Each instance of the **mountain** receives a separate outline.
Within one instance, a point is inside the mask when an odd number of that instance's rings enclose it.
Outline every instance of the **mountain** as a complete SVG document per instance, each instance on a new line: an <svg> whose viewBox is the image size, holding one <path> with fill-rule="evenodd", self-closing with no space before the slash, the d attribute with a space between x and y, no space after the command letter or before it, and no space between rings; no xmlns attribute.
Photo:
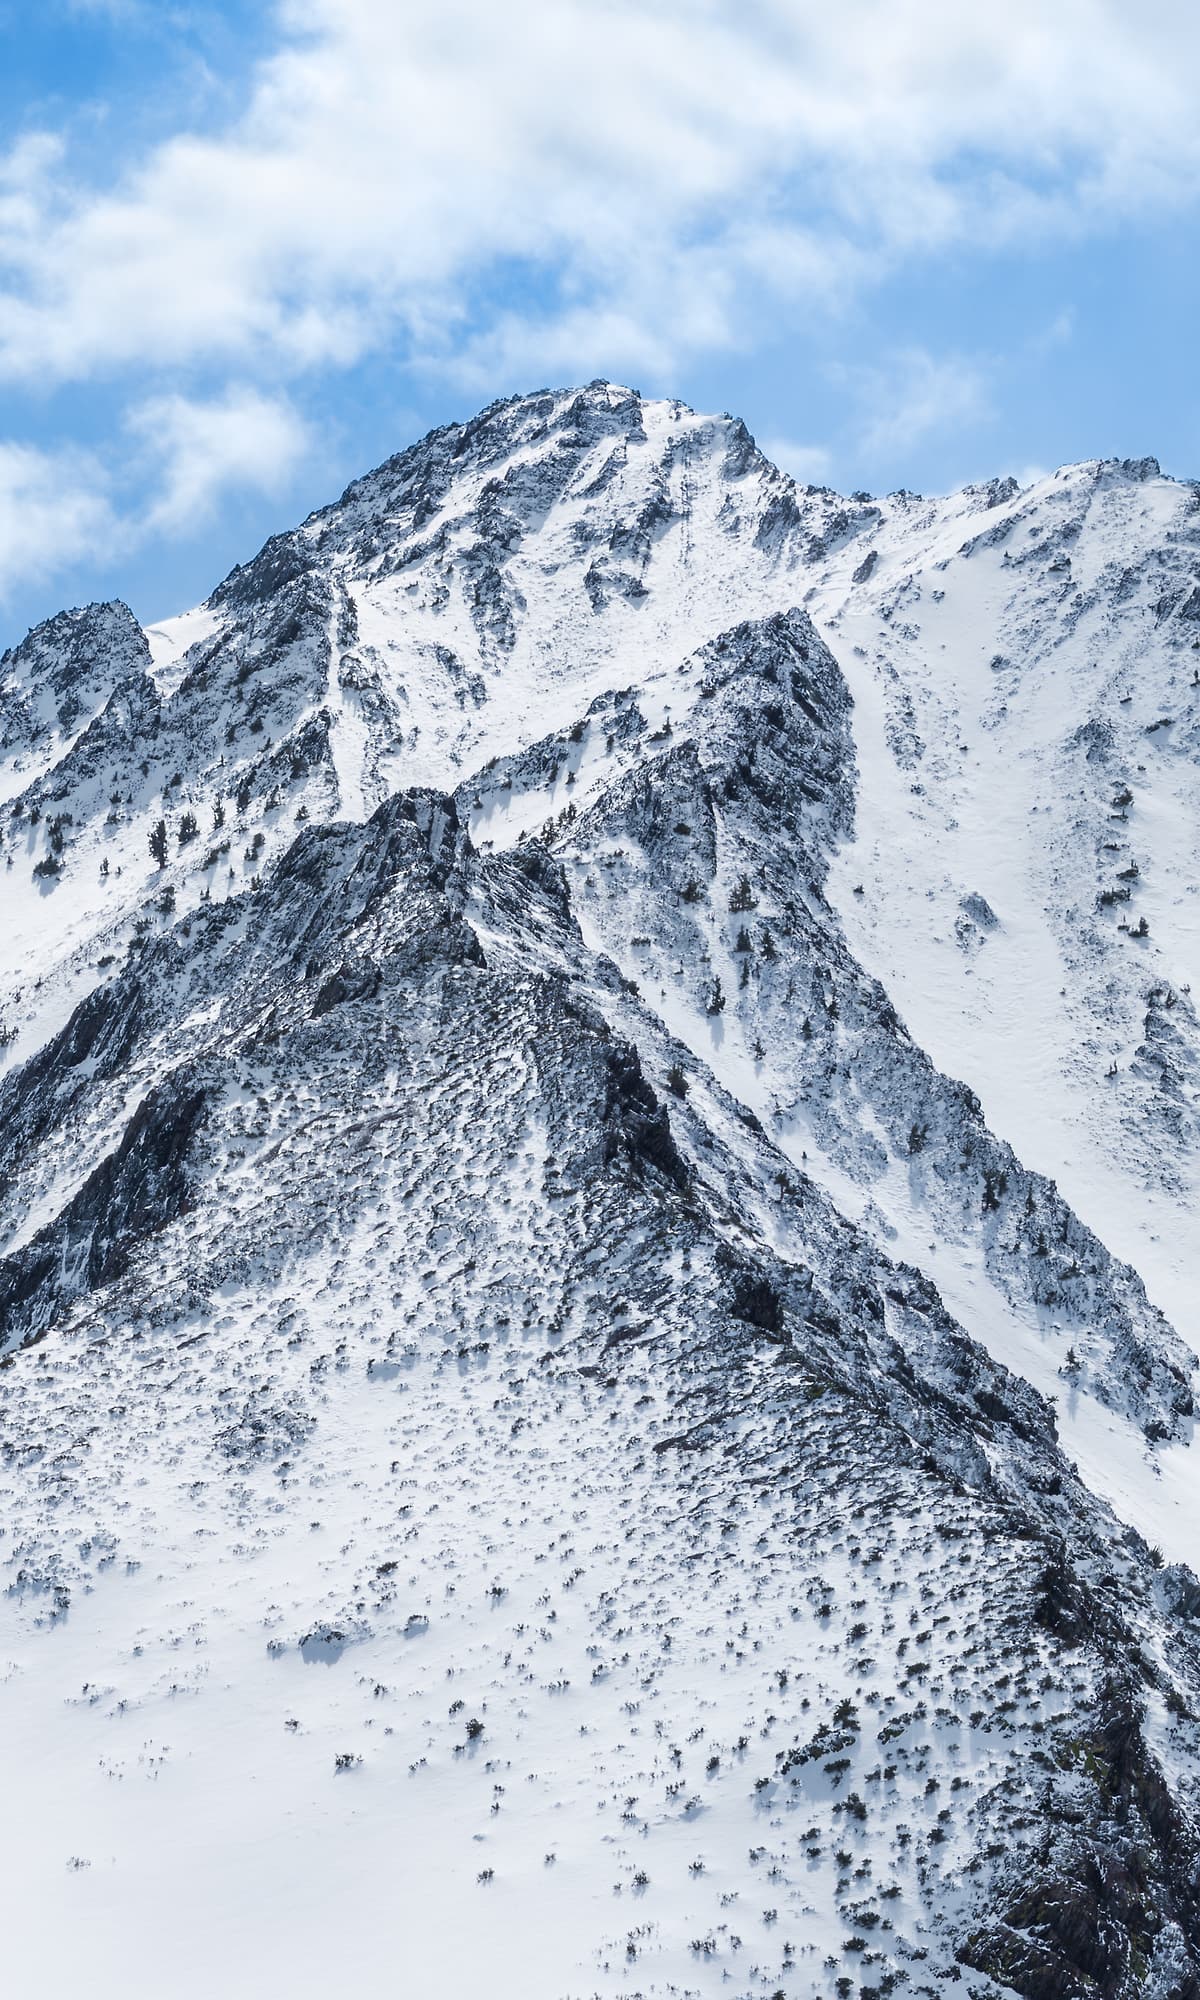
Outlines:
<svg viewBox="0 0 1200 2000"><path fill-rule="evenodd" d="M146 632L120 603L62 613L0 660L5 910L1 980L2 1671L12 1978L96 1995L362 1991L556 2000L649 1996L1200 1996L1200 1585L1194 1575L1199 1030L1189 989L1199 939L1200 493L1145 461L1078 465L1023 489L1002 480L938 500L801 489L763 458L743 425L602 383L505 401L402 452L228 577L201 608Z"/></svg>

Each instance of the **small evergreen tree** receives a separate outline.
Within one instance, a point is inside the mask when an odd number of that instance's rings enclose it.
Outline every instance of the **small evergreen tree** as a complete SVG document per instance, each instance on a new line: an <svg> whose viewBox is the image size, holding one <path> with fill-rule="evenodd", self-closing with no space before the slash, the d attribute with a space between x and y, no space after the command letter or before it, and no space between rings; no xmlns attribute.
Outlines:
<svg viewBox="0 0 1200 2000"><path fill-rule="evenodd" d="M707 1011L710 1016L714 1016L724 1011L726 1003L721 981L718 975L714 980L707 1006Z"/></svg>
<svg viewBox="0 0 1200 2000"><path fill-rule="evenodd" d="M748 874L742 873L730 901L730 910L735 913L743 913L754 909L757 905Z"/></svg>
<svg viewBox="0 0 1200 2000"><path fill-rule="evenodd" d="M149 849L160 870L166 869L168 854L168 835L165 820L160 818L151 831L149 837Z"/></svg>

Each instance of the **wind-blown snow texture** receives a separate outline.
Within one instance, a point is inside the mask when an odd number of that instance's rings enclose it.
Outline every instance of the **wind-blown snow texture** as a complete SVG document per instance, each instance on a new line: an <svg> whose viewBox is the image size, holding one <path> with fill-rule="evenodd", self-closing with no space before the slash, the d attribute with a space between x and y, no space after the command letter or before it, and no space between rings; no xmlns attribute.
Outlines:
<svg viewBox="0 0 1200 2000"><path fill-rule="evenodd" d="M61 614L0 660L4 817L0 1521L6 1962L13 1989L138 1996L352 1992L563 2000L648 1996L1200 1996L1200 1586L1192 1574L1200 1042L1190 985L1200 968L1200 492L1143 463L1079 465L1023 491L1005 481L937 501L796 489L739 425L601 384L502 403L403 452L228 578L200 610L145 633L119 603Z"/></svg>

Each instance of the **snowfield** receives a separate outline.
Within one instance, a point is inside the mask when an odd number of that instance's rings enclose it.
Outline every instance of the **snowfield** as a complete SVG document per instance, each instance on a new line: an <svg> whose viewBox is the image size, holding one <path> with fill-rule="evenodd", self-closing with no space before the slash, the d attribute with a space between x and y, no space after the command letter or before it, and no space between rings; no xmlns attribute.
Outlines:
<svg viewBox="0 0 1200 2000"><path fill-rule="evenodd" d="M796 488L736 423L602 383L505 401L402 452L224 580L204 606L145 633L118 603L61 614L0 660L5 918L0 944L0 1706L12 1989L111 1996L398 1994L522 2000L876 2000L879 1995L1188 2000L1200 1994L1200 1591L1194 1561L1200 918L1200 492L1144 461L1073 466L1025 490L1001 480L938 501Z"/></svg>

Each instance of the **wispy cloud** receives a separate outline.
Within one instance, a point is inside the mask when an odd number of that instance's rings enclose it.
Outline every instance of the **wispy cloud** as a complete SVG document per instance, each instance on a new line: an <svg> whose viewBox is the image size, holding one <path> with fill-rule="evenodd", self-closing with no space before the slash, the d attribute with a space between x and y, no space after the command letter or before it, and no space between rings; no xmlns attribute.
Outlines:
<svg viewBox="0 0 1200 2000"><path fill-rule="evenodd" d="M823 484L829 479L832 465L832 455L825 446L808 444L784 437L769 437L758 441L760 448L767 458L802 484Z"/></svg>
<svg viewBox="0 0 1200 2000"><path fill-rule="evenodd" d="M95 15L112 18L119 21L141 16L145 11L145 0L59 0L59 4L69 14L84 16Z"/></svg>
<svg viewBox="0 0 1200 2000"><path fill-rule="evenodd" d="M1027 350L1034 355L1047 355L1071 343L1075 336L1076 316L1074 308L1068 306L1062 308L1043 326L1031 335L1027 343Z"/></svg>
<svg viewBox="0 0 1200 2000"><path fill-rule="evenodd" d="M921 348L907 348L880 365L832 370L859 410L859 453L888 462L902 457L921 440L977 422L989 412L989 390L984 364L978 359L955 355L935 356Z"/></svg>

